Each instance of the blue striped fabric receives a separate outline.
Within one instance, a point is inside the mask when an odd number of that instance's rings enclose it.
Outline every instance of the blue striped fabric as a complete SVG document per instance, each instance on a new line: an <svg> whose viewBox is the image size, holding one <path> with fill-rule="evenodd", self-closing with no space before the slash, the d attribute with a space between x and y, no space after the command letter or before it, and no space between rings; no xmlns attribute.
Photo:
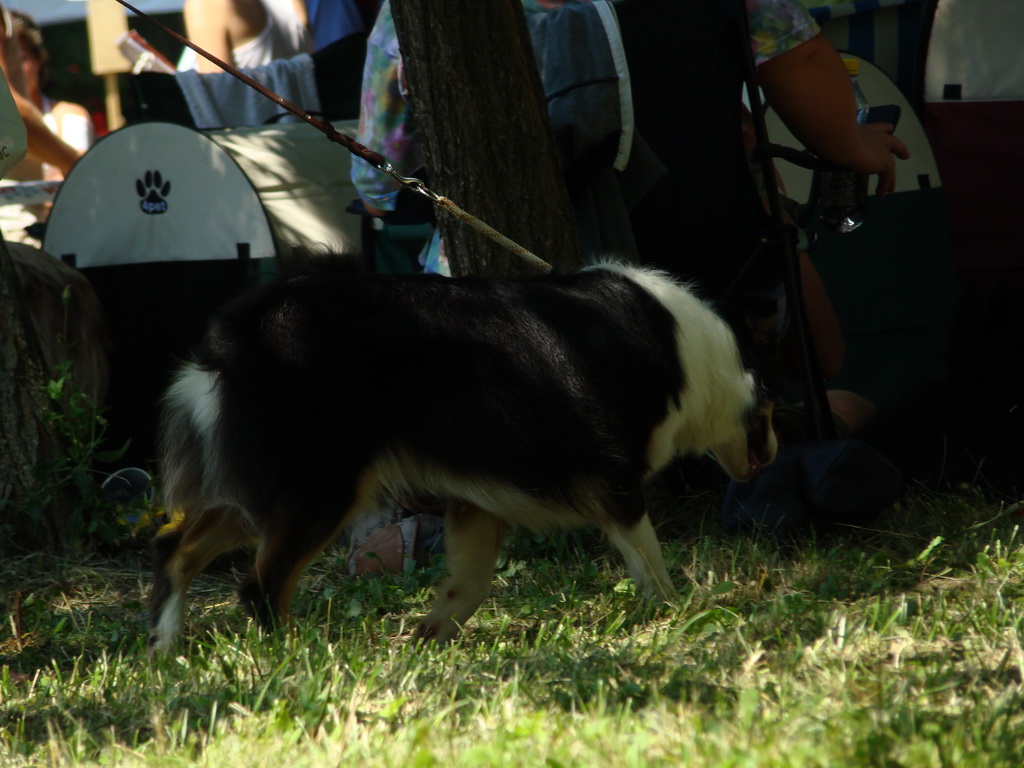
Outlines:
<svg viewBox="0 0 1024 768"><path fill-rule="evenodd" d="M848 23L848 35L850 50L868 60L874 62L876 58L875 45L875 20L872 14L859 10L856 14L850 16ZM871 11L878 9L879 2L871 2ZM858 3L858 5L869 3Z"/></svg>
<svg viewBox="0 0 1024 768"><path fill-rule="evenodd" d="M922 9L911 4L898 10L899 20L898 67L896 82L904 94L910 98L912 104L916 104L920 96L918 92L920 85L918 81L921 74L917 72L919 51L922 13Z"/></svg>
<svg viewBox="0 0 1024 768"><path fill-rule="evenodd" d="M913 98L915 86L915 67L921 17L921 0L854 0L849 2L810 7L809 11L838 49L855 54L876 64L892 78L908 98ZM811 5L812 0L805 0L805 5Z"/></svg>
<svg viewBox="0 0 1024 768"><path fill-rule="evenodd" d="M855 1L809 8L810 12L816 19L820 23L829 19L869 12L880 8L918 3L923 0L853 0Z"/></svg>

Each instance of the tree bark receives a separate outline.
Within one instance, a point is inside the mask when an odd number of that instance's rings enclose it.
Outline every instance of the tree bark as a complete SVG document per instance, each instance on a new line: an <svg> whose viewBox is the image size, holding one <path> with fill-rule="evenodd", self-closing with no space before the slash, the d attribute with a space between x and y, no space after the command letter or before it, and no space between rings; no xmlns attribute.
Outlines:
<svg viewBox="0 0 1024 768"><path fill-rule="evenodd" d="M0 237L0 526L17 538L19 546L57 545L63 542L63 522L70 515L72 502L63 488L56 489L40 520L45 535L39 536L40 530L27 515L25 506L32 489L39 483L33 471L63 449L52 427L43 417L53 406L46 394L44 367L35 336L22 297L19 280L5 243ZM1 548L12 542L0 542Z"/></svg>
<svg viewBox="0 0 1024 768"><path fill-rule="evenodd" d="M424 149L430 188L559 269L571 269L582 265L579 236L560 165L521 2L515 0L391 0L414 113ZM452 273L503 276L532 274L536 271L505 248L448 215L440 215L440 226Z"/></svg>

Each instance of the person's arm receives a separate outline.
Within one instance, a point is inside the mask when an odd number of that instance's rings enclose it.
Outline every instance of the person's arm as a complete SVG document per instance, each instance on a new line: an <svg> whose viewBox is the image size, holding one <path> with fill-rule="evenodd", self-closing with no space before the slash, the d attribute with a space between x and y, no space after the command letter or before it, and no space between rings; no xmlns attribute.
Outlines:
<svg viewBox="0 0 1024 768"><path fill-rule="evenodd" d="M38 109L26 99L16 92L12 90L16 106L26 126L28 150L27 155L31 159L54 166L65 176L78 159L81 153L62 140L47 127Z"/></svg>
<svg viewBox="0 0 1024 768"><path fill-rule="evenodd" d="M769 103L798 140L820 156L834 163L861 173L879 176L876 193L883 196L895 188L896 169L894 156L906 159L911 155L903 142L891 135L892 125L880 123L861 126L856 123L856 106L848 74L836 50L821 33L758 66L758 81L765 92Z"/></svg>
<svg viewBox="0 0 1024 768"><path fill-rule="evenodd" d="M293 9L300 23L308 29L310 26L309 15L306 0L292 0ZM331 2L338 2L338 0L331 0Z"/></svg>
<svg viewBox="0 0 1024 768"><path fill-rule="evenodd" d="M63 141L46 126L41 113L35 105L11 86L10 90L20 117L25 123L27 135L27 157L33 160L49 164L59 169L64 176L81 155L78 151ZM0 19L0 66L6 79L9 64L6 60L3 43L7 33ZM20 62L11 62L10 64L20 66Z"/></svg>
<svg viewBox="0 0 1024 768"><path fill-rule="evenodd" d="M214 56L229 64L234 65L233 50L229 28L233 11L229 0L187 0L183 9L183 15L187 36L190 41ZM202 56L196 55L196 70L201 73L221 72L220 68Z"/></svg>

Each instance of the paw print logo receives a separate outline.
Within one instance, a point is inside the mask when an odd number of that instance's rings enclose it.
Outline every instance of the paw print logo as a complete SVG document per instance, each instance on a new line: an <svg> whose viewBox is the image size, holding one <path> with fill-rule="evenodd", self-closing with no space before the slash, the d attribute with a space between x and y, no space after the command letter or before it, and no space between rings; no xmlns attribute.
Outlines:
<svg viewBox="0 0 1024 768"><path fill-rule="evenodd" d="M164 179L159 171L151 171L147 170L143 179L136 179L136 191L141 199L139 205L141 210L146 214L152 215L165 213L168 209L168 204L165 198L169 193L171 188L170 181Z"/></svg>

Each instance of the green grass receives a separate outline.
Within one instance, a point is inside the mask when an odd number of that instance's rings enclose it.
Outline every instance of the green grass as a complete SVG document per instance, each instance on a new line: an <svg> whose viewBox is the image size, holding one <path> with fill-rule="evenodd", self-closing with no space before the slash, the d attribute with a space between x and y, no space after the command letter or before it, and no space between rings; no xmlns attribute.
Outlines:
<svg viewBox="0 0 1024 768"><path fill-rule="evenodd" d="M151 659L145 646L144 603L149 580L144 545L128 545L114 557L8 557L0 566L0 765L419 766L827 766L1020 766L1024 752L1024 650L1024 537L1020 513L970 495L936 496L920 493L886 515L875 530L781 549L766 539L728 536L717 528L709 501L701 497L659 516L670 568L682 595L673 607L651 607L636 598L618 557L593 533L538 540L523 534L511 537L494 589L460 641L447 648L413 645L408 634L430 600L439 569L354 581L343 576L343 552L331 552L315 563L296 597L301 615L292 633L260 635L235 605L234 590L246 558L234 557L200 578L192 589L186 638L173 656Z"/></svg>

